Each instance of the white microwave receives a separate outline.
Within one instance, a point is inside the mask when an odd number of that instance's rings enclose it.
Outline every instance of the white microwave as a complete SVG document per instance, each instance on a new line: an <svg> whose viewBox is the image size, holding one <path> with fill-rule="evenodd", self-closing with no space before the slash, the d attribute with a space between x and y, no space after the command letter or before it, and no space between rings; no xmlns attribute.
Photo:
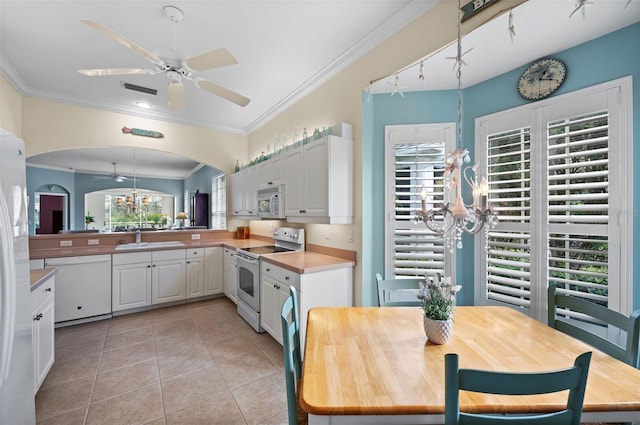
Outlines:
<svg viewBox="0 0 640 425"><path fill-rule="evenodd" d="M280 185L274 187L258 189L257 194L257 216L261 218L270 219L285 219L284 208L285 208L284 201L284 186Z"/></svg>

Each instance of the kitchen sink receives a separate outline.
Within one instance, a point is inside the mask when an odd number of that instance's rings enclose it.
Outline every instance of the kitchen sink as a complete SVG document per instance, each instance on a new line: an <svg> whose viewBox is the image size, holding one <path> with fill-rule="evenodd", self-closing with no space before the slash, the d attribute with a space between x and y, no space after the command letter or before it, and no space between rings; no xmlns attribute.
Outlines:
<svg viewBox="0 0 640 425"><path fill-rule="evenodd" d="M115 249L116 251L131 250L151 249L158 248L175 247L177 248L185 246L183 242L177 241L163 241L159 242L150 242L130 243L117 245Z"/></svg>

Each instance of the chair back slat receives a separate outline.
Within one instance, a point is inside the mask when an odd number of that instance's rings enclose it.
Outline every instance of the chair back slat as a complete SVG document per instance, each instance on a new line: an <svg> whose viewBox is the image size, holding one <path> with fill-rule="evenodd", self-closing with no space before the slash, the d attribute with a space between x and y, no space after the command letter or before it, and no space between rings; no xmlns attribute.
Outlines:
<svg viewBox="0 0 640 425"><path fill-rule="evenodd" d="M591 355L590 351L577 357L572 367L556 371L548 371L537 373L512 373L459 368L458 354L445 354L445 425L482 425L502 424L506 423L528 425L579 425ZM552 393L569 390L566 408L559 411L540 414L505 415L496 412L496 414L476 414L460 411L459 393L461 390L492 394L519 395L531 395Z"/></svg>
<svg viewBox="0 0 640 425"><path fill-rule="evenodd" d="M298 424L298 407L297 384L301 378L302 372L302 358L300 346L299 321L296 292L295 288L290 287L290 296L284 301L281 312L281 318L283 339L284 369L287 399L288 419L289 425L294 425Z"/></svg>
<svg viewBox="0 0 640 425"><path fill-rule="evenodd" d="M574 337L620 360L637 368L640 367L639 361L640 317L640 310L634 311L630 317L593 302L574 296L559 293L553 283L548 287L548 325L564 333ZM607 329L603 327L603 336L590 331L582 320L559 318L558 309L566 309L594 319L607 325L617 328L625 333L625 344L621 346L606 338Z"/></svg>
<svg viewBox="0 0 640 425"><path fill-rule="evenodd" d="M410 290L418 290L424 279L417 278L397 279L383 279L379 273L376 273L376 277L378 293L379 306L382 307L416 306L420 306L420 301L416 296L415 300L389 300L389 295L395 291Z"/></svg>

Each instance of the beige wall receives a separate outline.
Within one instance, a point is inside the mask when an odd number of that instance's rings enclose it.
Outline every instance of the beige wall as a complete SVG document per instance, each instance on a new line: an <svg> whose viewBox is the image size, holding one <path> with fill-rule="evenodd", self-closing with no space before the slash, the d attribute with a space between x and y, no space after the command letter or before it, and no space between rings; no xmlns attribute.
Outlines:
<svg viewBox="0 0 640 425"><path fill-rule="evenodd" d="M174 153L206 164L227 172L232 171L236 159L247 157L247 140L245 136L235 135L218 131L115 113L25 97L23 101L22 128L28 156L70 148L118 146L148 148ZM158 139L122 133L123 126L158 131L164 134L164 138Z"/></svg>
<svg viewBox="0 0 640 425"><path fill-rule="evenodd" d="M22 98L12 85L0 74L0 128L1 128L20 138L22 137Z"/></svg>

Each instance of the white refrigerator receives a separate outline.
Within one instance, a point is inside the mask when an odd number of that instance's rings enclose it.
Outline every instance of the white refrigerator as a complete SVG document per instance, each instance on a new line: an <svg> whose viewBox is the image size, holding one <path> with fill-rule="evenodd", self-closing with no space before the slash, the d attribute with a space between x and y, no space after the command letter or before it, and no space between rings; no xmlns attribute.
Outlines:
<svg viewBox="0 0 640 425"><path fill-rule="evenodd" d="M26 425L35 424L34 380L34 369L32 347L32 320L30 292L26 181L25 143L0 128L0 317L0 425Z"/></svg>

